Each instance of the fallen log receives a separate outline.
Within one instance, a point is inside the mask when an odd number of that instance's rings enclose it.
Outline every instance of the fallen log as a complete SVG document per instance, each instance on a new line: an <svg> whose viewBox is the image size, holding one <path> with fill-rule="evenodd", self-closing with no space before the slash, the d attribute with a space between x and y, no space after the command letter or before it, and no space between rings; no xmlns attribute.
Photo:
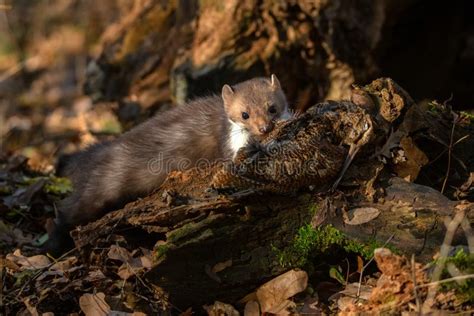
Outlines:
<svg viewBox="0 0 474 316"><path fill-rule="evenodd" d="M442 242L445 230L442 221L462 208L472 222L474 215L472 205L450 200L434 189L410 182L416 179L426 161L416 161L422 154L413 139L420 139L423 133L443 139L435 133L444 134L430 125L432 112L424 110L412 100L406 92L389 79L378 79L369 85L354 90L352 101L328 102L313 107L305 114L282 126L259 146L241 151L235 161L229 164L217 164L207 169L193 169L183 172L174 172L154 194L126 206L72 232L76 245L86 251L102 251L118 241L112 235L121 235L130 249L145 247L154 251L155 267L145 275L146 280L169 294L170 302L180 307L202 304L217 299L224 301L236 301L253 290L259 284L293 266L300 265L305 254L295 252L292 245L302 227L310 227L325 246L337 236L339 245L350 251L370 253L373 248L390 240L390 246L403 253L416 255L419 261L429 261ZM354 144L362 148L344 176L337 191L330 190ZM474 135L471 127L458 121L456 133L468 135L464 146L472 145ZM303 165L296 175L290 172L297 160L315 159L316 164ZM282 172L272 172L271 164L279 159L288 163ZM465 154L466 164L472 161L473 152ZM270 152L269 147L278 150ZM337 229L337 235L330 235Z"/></svg>

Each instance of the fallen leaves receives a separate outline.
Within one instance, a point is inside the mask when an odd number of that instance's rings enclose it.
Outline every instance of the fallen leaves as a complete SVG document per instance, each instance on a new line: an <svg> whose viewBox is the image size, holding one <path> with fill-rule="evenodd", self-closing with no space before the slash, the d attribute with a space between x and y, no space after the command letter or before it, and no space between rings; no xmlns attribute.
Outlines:
<svg viewBox="0 0 474 316"><path fill-rule="evenodd" d="M411 182L415 181L422 167L426 165L429 161L429 160L425 153L419 149L413 141L411 137L406 136L401 139L399 145L401 150L395 151L393 161L395 162L394 166L394 170L398 176L407 180Z"/></svg>
<svg viewBox="0 0 474 316"><path fill-rule="evenodd" d="M146 314L139 312L132 312L132 313L120 311L112 310L110 306L106 301L106 295L102 292L97 293L87 293L82 295L79 299L79 305L82 312L87 316L145 316Z"/></svg>
<svg viewBox="0 0 474 316"><path fill-rule="evenodd" d="M338 298L338 305L341 311L340 315L347 315L371 313L379 313L388 312L398 314L404 311L416 311L417 307L415 301L426 297L429 279L428 275L429 271L419 263L412 263L404 257L392 253L389 249L383 248L377 248L374 253L374 257L378 267L382 274L377 280L374 287L365 285L361 285L360 295L357 297L359 283L352 284L338 294L344 296ZM456 297L451 291L440 292L436 298L438 304L455 306ZM417 289L415 293L415 285Z"/></svg>
<svg viewBox="0 0 474 316"><path fill-rule="evenodd" d="M82 311L87 316L106 316L110 314L111 309L109 305L105 301L105 293L98 293L96 294L85 294L80 297L79 302L80 307Z"/></svg>
<svg viewBox="0 0 474 316"><path fill-rule="evenodd" d="M336 301L339 310L343 311L350 308L353 304L359 304L359 302L363 302L368 300L372 291L372 287L367 285L361 285L359 290L359 283L349 283L345 288L345 289L331 296L329 300ZM359 296L357 295L359 292Z"/></svg>
<svg viewBox="0 0 474 316"><path fill-rule="evenodd" d="M32 243L35 239L33 235L26 233L20 229L13 226L14 225L7 224L2 220L0 220L0 241L4 242L9 245L14 245L20 247L23 245Z"/></svg>
<svg viewBox="0 0 474 316"><path fill-rule="evenodd" d="M207 306L207 305L203 307L205 309L209 316L223 316L221 315L230 316L239 316L239 313L232 305L223 303L218 301L216 301L213 305Z"/></svg>
<svg viewBox="0 0 474 316"><path fill-rule="evenodd" d="M2 248L7 252L12 251L17 247L30 246L41 246L46 240L44 236L43 224L48 216L53 216L54 208L55 203L72 189L70 182L66 179L57 177L51 174L40 173L29 168L25 157L16 155L8 157L3 157L0 153L0 212L2 215L0 222L0 238Z"/></svg>
<svg viewBox="0 0 474 316"><path fill-rule="evenodd" d="M151 252L149 252L145 255L138 257L133 257L132 253L128 252L128 250L122 247L116 245L112 245L107 255L109 259L117 260L123 263L119 268L117 274L124 280L126 280L132 276L136 275L137 273L151 269L152 265Z"/></svg>
<svg viewBox="0 0 474 316"><path fill-rule="evenodd" d="M260 305L262 312L277 313L282 312L291 302L286 299L290 298L306 289L308 282L308 276L305 271L297 270L291 270L262 285L256 292L257 299Z"/></svg>
<svg viewBox="0 0 474 316"><path fill-rule="evenodd" d="M12 254L7 254L6 259L11 261L20 267L20 271L27 270L36 270L44 268L50 265L51 262L49 258L44 255L38 255L30 257L23 256L20 249L18 249Z"/></svg>
<svg viewBox="0 0 474 316"><path fill-rule="evenodd" d="M350 210L349 211L344 217L344 222L349 225L359 225L364 224L376 218L380 215L380 211L376 208L372 207L363 207L359 208L355 208Z"/></svg>
<svg viewBox="0 0 474 316"><path fill-rule="evenodd" d="M39 179L32 184L27 187L22 187L17 189L13 194L3 198L3 204L10 208L28 205L30 204L33 197L41 191L46 183L46 179Z"/></svg>
<svg viewBox="0 0 474 316"><path fill-rule="evenodd" d="M239 302L245 303L244 315L249 316L258 316L262 314L288 315L293 312L289 309L294 309L296 306L294 302L289 299L306 289L308 284L308 275L305 271L293 269L269 281L261 286L254 292L249 294ZM216 301L212 306L203 306L209 316L226 315L230 315L235 316L239 314L233 306L222 302ZM308 302L302 307L308 310L315 310L314 306L310 306L314 301Z"/></svg>
<svg viewBox="0 0 474 316"><path fill-rule="evenodd" d="M308 276L306 272L301 270L291 270L273 279L259 287L255 293L247 296L244 300L246 303L245 309L250 313L257 313L257 306L259 306L259 310L263 313L279 314L280 315L289 314L288 308L293 307L294 303L288 299L290 298L306 289L308 284Z"/></svg>

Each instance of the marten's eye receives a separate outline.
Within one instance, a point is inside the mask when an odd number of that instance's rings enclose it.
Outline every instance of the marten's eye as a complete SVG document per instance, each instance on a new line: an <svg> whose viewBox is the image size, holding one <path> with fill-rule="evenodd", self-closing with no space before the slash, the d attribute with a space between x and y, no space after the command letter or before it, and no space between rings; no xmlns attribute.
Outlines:
<svg viewBox="0 0 474 316"><path fill-rule="evenodd" d="M268 112L272 114L275 114L277 111L276 107L274 106L276 105L272 105L268 108Z"/></svg>
<svg viewBox="0 0 474 316"><path fill-rule="evenodd" d="M242 117L245 121L246 120L249 118L249 114L246 112L242 112Z"/></svg>

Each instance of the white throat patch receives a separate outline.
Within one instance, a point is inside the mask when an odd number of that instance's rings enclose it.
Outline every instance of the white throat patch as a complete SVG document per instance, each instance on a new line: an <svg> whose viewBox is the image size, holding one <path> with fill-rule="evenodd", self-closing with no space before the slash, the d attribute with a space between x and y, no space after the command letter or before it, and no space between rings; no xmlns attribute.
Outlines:
<svg viewBox="0 0 474 316"><path fill-rule="evenodd" d="M233 153L233 158L236 156L237 152L240 148L245 146L247 143L249 138L249 134L245 129L241 127L236 123L231 120L229 120L231 127L229 142L229 145Z"/></svg>

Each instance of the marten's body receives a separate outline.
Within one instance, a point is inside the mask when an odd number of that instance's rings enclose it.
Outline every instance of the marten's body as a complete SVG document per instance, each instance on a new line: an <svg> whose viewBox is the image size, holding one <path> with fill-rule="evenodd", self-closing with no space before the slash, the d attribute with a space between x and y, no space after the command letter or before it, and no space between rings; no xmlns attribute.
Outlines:
<svg viewBox="0 0 474 316"><path fill-rule="evenodd" d="M232 159L239 148L245 146L249 138L257 138L271 131L276 120L289 118L288 105L277 78L273 74L271 79L258 78L243 82L232 87L225 85L222 90L222 97L216 96L197 99L158 115L129 131L114 141L95 145L71 158L63 173L73 181L74 192L60 203L54 227L51 233L48 248L53 253L57 254L72 244L68 232L76 226L84 224L100 217L106 212L119 207L127 202L150 193L162 183L170 171L186 169L221 159Z"/></svg>

